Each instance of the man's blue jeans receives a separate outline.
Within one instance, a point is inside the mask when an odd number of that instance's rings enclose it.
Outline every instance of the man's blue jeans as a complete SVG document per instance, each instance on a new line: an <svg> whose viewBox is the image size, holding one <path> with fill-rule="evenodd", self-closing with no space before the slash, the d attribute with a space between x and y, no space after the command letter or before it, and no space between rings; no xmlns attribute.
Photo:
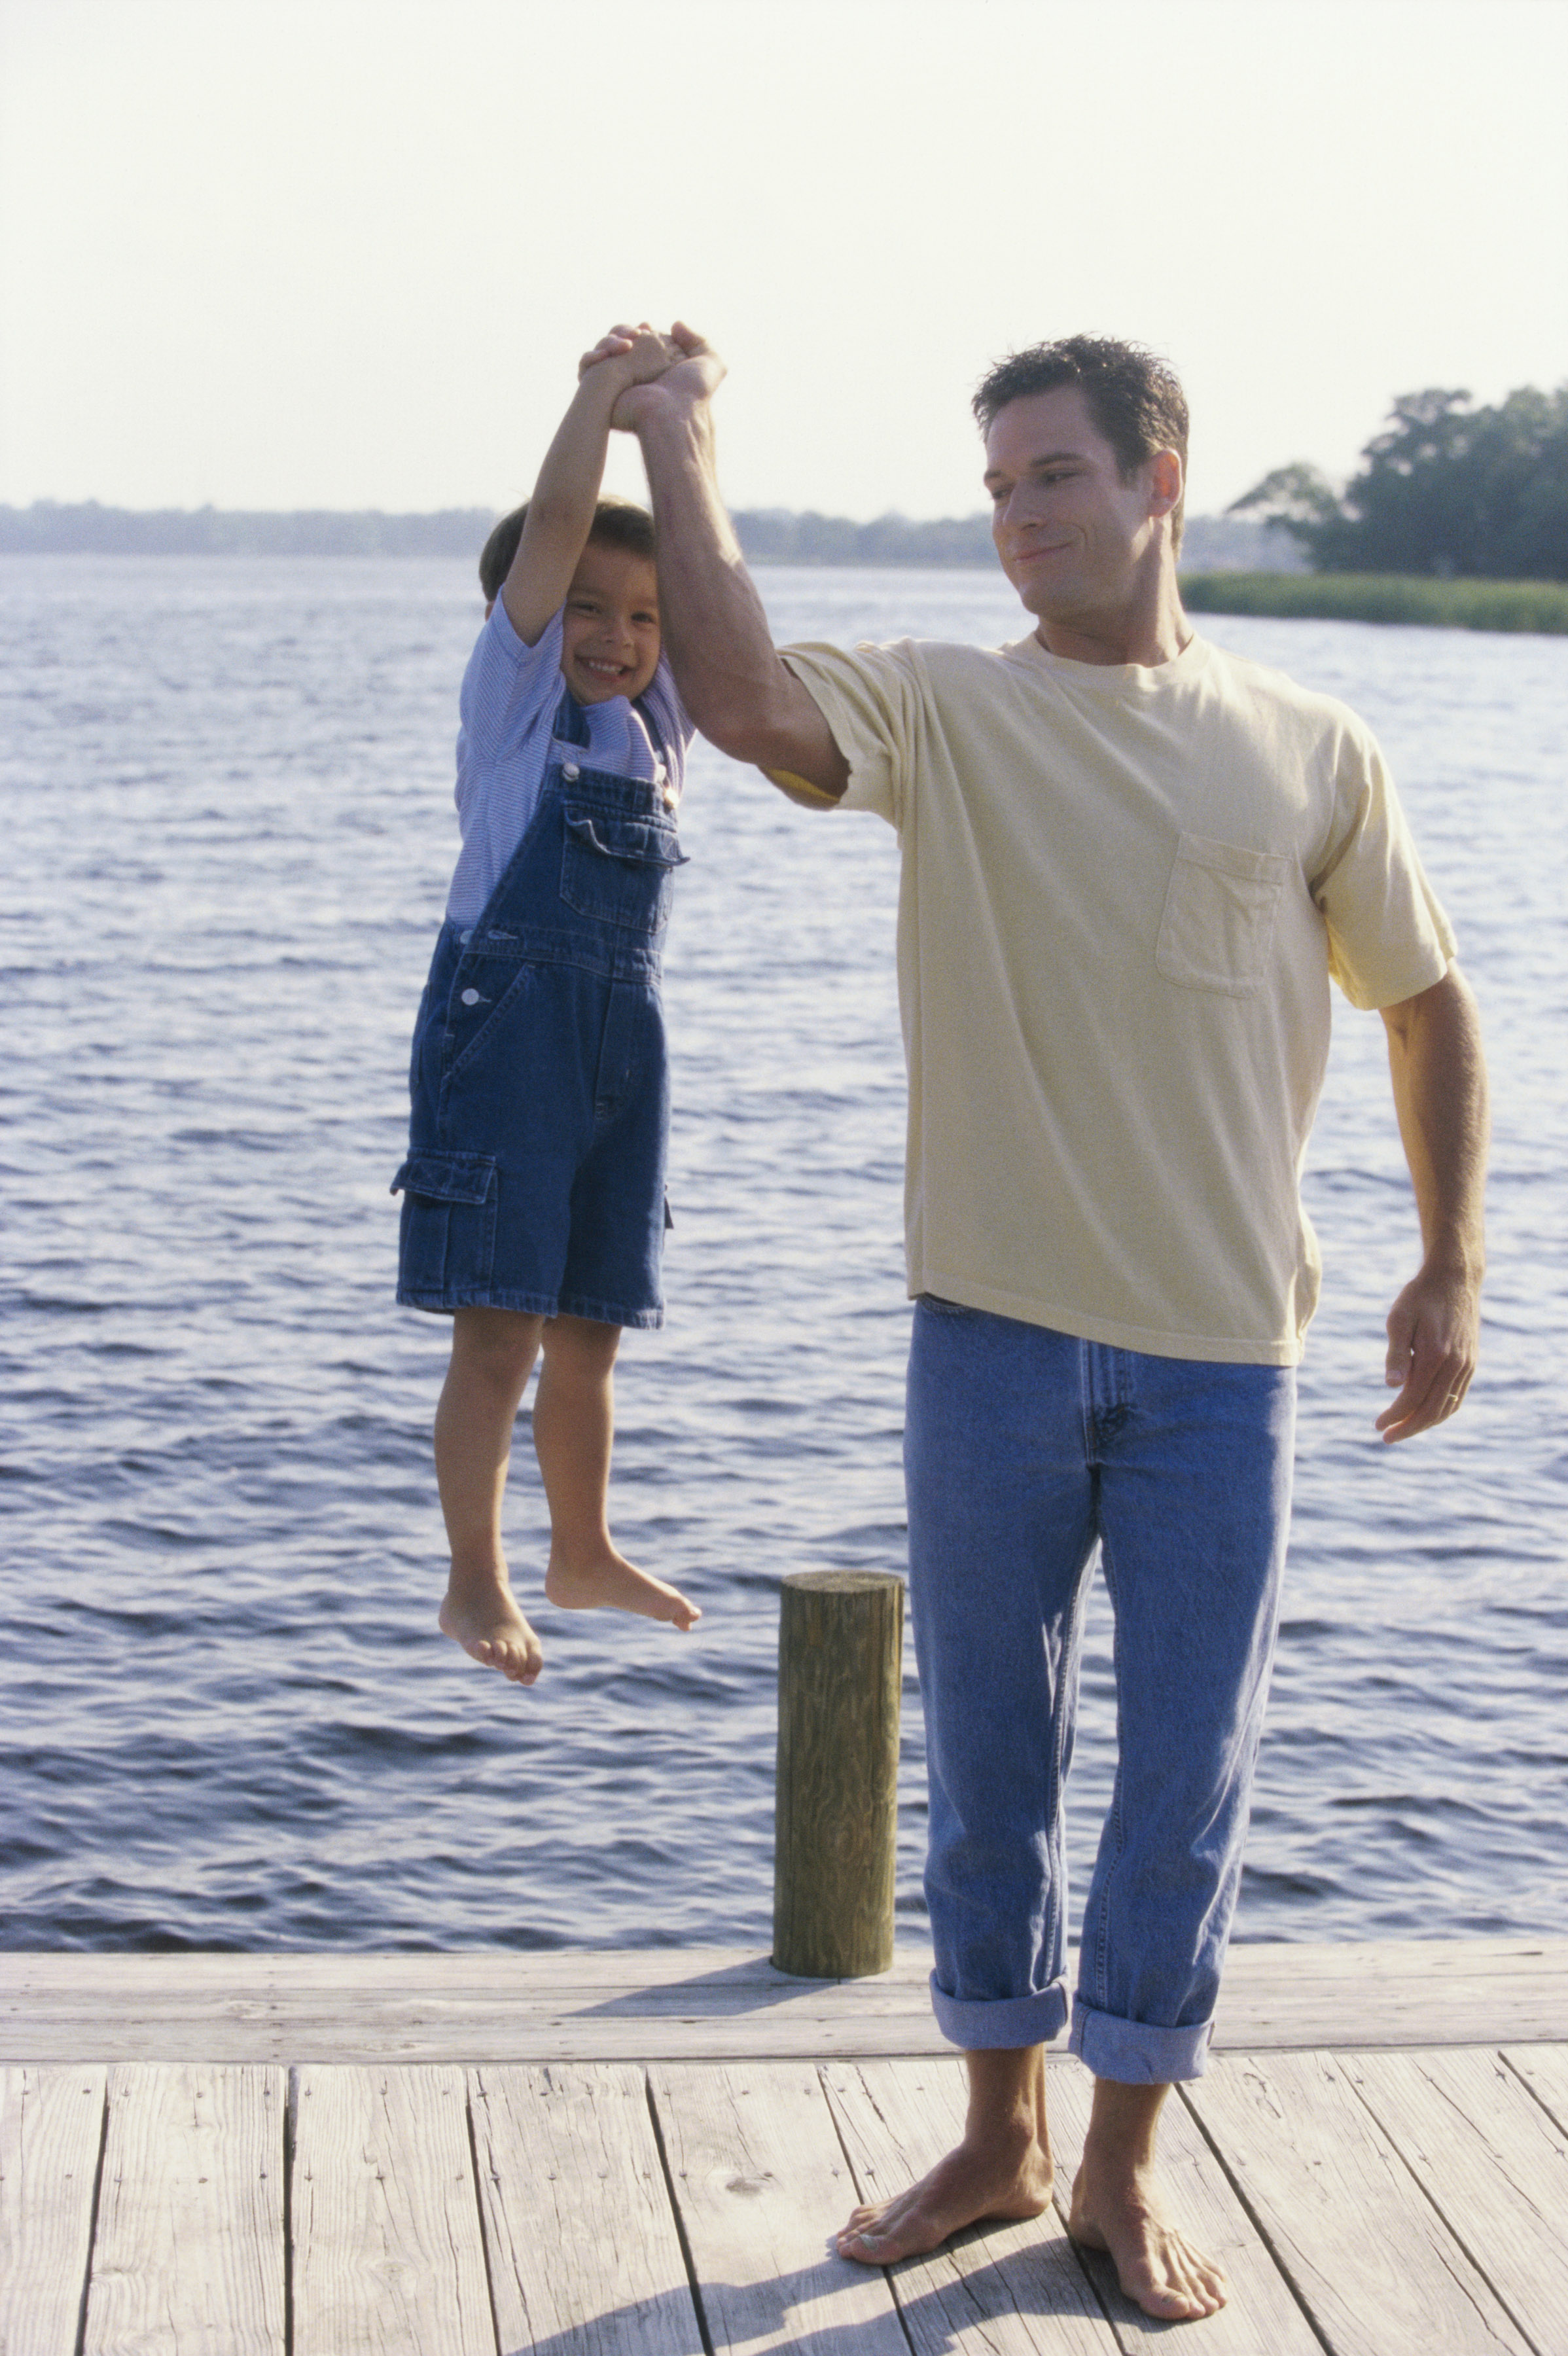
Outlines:
<svg viewBox="0 0 1568 2356"><path fill-rule="evenodd" d="M1020 2048L1054 2038L1068 2019L1063 1790L1071 1757L1084 1598L1098 1542L1114 1613L1119 1765L1085 1911L1070 2044L1096 2075L1128 2083L1169 2083L1202 2073L1234 1904L1271 1665L1288 1525L1294 1412L1294 1369L1165 1358L1113 1348L925 1296L915 1306L906 1432L911 1603L929 1757L929 1843L926 1884L934 1945L933 2000L940 2028L963 2049Z"/></svg>

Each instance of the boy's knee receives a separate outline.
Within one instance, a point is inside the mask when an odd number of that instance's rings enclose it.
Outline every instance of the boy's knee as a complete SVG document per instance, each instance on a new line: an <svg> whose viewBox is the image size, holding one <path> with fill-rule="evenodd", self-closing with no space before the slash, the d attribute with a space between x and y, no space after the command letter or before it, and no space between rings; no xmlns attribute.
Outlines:
<svg viewBox="0 0 1568 2356"><path fill-rule="evenodd" d="M500 1373L512 1369L521 1361L531 1363L539 1347L543 1320L537 1315L498 1309L474 1308L458 1310L454 1316L453 1357L473 1365Z"/></svg>
<svg viewBox="0 0 1568 2356"><path fill-rule="evenodd" d="M613 1363L620 1344L621 1327L570 1315L562 1315L544 1323L542 1329L542 1349L547 1359L553 1357L561 1365L585 1367L604 1367Z"/></svg>

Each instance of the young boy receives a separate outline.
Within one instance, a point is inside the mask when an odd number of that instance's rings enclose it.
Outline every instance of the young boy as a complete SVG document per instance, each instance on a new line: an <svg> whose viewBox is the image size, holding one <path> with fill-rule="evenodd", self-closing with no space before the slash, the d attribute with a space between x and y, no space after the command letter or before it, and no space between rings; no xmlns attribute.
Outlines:
<svg viewBox="0 0 1568 2356"><path fill-rule="evenodd" d="M613 329L580 363L579 384L542 464L532 500L496 527L479 561L487 618L463 683L456 791L463 843L413 1036L410 1152L392 1189L403 1192L398 1301L453 1316L452 1355L435 1419L435 1461L452 1569L438 1624L475 1658L523 1686L538 1677L543 1655L510 1588L499 1525L513 1420L536 1355L543 1349L532 1431L553 1526L545 1595L564 1608L618 1607L689 1630L701 1614L677 1590L633 1567L613 1545L605 1514L613 1425L612 1371L622 1326L658 1327L669 1091L659 984L660 946L679 852L674 817L691 727L661 655L651 519L640 508L598 498L614 408L626 389L660 374L680 352L647 327Z"/></svg>

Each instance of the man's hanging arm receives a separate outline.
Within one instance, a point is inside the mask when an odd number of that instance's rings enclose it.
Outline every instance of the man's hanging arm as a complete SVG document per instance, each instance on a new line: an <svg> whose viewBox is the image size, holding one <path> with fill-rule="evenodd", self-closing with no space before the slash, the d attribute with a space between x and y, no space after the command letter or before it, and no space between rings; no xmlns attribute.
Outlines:
<svg viewBox="0 0 1568 2356"><path fill-rule="evenodd" d="M1389 1316L1386 1380L1398 1393L1376 1421L1387 1442L1401 1441L1448 1418L1461 1404L1475 1370L1478 1347L1480 1291L1485 1262L1483 1194L1488 1133L1487 1085L1478 1016L1473 993L1456 967L1451 966L1442 980L1413 997L1383 1010L1395 1105L1416 1199L1423 1249L1422 1268L1395 1301Z"/></svg>

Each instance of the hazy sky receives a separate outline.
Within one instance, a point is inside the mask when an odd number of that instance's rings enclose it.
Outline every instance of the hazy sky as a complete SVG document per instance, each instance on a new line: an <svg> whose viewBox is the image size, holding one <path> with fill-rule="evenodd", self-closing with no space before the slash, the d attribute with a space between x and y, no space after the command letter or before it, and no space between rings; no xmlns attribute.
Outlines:
<svg viewBox="0 0 1568 2356"><path fill-rule="evenodd" d="M585 346L618 316L688 316L727 355L721 461L732 503L921 515L970 512L982 504L968 396L988 359L1017 345L1084 327L1141 337L1176 362L1194 406L1191 508L1213 511L1273 465L1299 455L1346 473L1397 391L1441 383L1494 399L1515 384L1568 379L1568 5L1554 0L1189 0L1183 7L1119 0L0 0L0 501L96 498L117 504L425 508L506 503L524 494Z"/></svg>

